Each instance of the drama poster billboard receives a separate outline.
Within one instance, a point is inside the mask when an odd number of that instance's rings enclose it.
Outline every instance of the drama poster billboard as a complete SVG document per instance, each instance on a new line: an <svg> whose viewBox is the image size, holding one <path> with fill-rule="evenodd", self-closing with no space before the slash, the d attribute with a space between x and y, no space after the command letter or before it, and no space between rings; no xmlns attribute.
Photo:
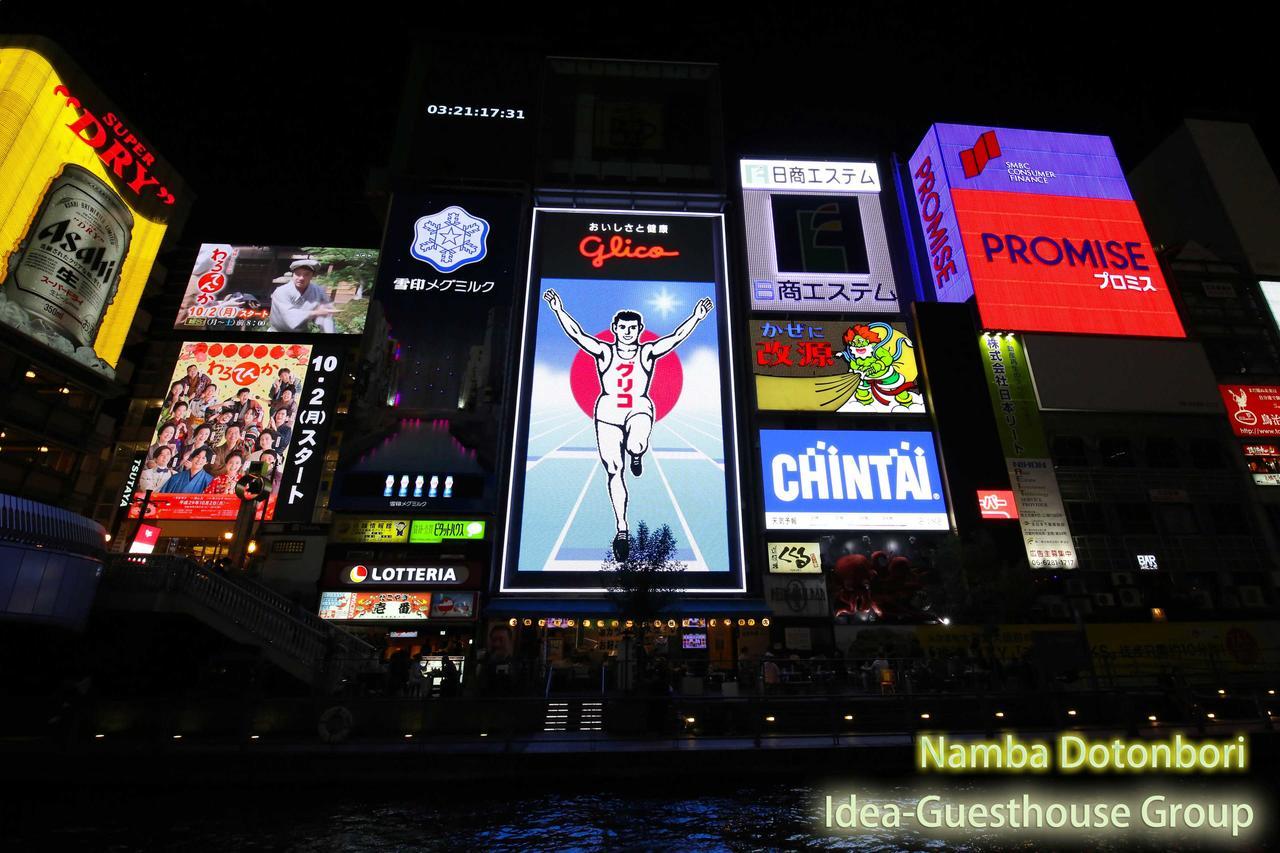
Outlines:
<svg viewBox="0 0 1280 853"><path fill-rule="evenodd" d="M496 468L507 396L506 381L511 348L511 315L522 201L518 196L405 192L396 194L390 207L366 332L356 368L354 390L330 502L332 508L360 512L495 512L498 506Z"/></svg>
<svg viewBox="0 0 1280 853"><path fill-rule="evenodd" d="M57 48L41 38L13 37L0 44L0 102L4 103L4 131L0 135L0 325L44 346L107 379L113 379L120 354L157 254L172 224L180 221L189 201L181 179L129 122Z"/></svg>
<svg viewBox="0 0 1280 853"><path fill-rule="evenodd" d="M904 325L871 319L842 320L812 316L783 319L756 319L751 321L752 364L758 410L837 412L849 414L922 413L926 412L914 347Z"/></svg>
<svg viewBox="0 0 1280 853"><path fill-rule="evenodd" d="M681 583L687 590L743 591L732 374L722 217L718 215L539 209L536 213L521 358L522 373L515 427L502 587L504 591L598 591L599 573L607 556L624 560L641 523L653 530L668 526L675 540L675 558L686 565Z"/></svg>
<svg viewBox="0 0 1280 853"><path fill-rule="evenodd" d="M374 249L311 247L243 246L219 243L201 244L174 324L177 330L248 332L359 334L363 332L379 256Z"/></svg>
<svg viewBox="0 0 1280 853"><path fill-rule="evenodd" d="M251 470L260 471L272 489L264 518L273 519L283 471L295 439L297 414L313 348L302 344L187 342L182 345L137 485L130 517L137 518L146 492L151 491L145 514L150 519L234 520L241 502L234 489L239 478Z"/></svg>
<svg viewBox="0 0 1280 853"><path fill-rule="evenodd" d="M741 160L740 165L749 274L751 279L751 308L755 311L779 311L897 313L900 307L880 198L881 184L877 164L869 162L770 160Z"/></svg>

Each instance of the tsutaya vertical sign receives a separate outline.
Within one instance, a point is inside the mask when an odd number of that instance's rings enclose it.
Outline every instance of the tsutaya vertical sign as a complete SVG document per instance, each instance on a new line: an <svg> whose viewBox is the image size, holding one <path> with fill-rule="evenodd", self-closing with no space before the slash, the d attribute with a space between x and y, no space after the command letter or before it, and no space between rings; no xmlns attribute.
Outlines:
<svg viewBox="0 0 1280 853"><path fill-rule="evenodd" d="M897 313L899 306L880 200L881 183L875 162L764 160L740 161L752 310L762 311L789 311L873 313Z"/></svg>
<svg viewBox="0 0 1280 853"><path fill-rule="evenodd" d="M989 389L1019 515L1023 538L1031 568L1078 568L1078 561L1042 426L1033 386L1021 343L1015 336L984 334L981 341Z"/></svg>

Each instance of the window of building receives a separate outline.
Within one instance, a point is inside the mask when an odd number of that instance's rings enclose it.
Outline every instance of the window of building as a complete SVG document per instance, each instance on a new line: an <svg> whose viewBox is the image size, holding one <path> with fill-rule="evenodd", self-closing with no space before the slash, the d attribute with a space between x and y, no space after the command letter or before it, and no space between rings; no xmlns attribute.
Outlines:
<svg viewBox="0 0 1280 853"><path fill-rule="evenodd" d="M1152 436L1146 440L1146 465L1155 468L1176 468L1181 466L1177 442L1166 437Z"/></svg>
<svg viewBox="0 0 1280 853"><path fill-rule="evenodd" d="M1145 534L1157 532L1156 524L1150 508L1150 504L1144 503L1121 503L1113 505L1123 534Z"/></svg>
<svg viewBox="0 0 1280 853"><path fill-rule="evenodd" d="M1069 501L1064 504L1067 514L1072 533L1078 535L1101 534L1108 532L1108 528L1105 517L1099 505L1093 502Z"/></svg>
<svg viewBox="0 0 1280 853"><path fill-rule="evenodd" d="M1248 516L1244 508L1240 504L1215 502L1207 506L1214 533L1221 535L1248 535L1251 531Z"/></svg>
<svg viewBox="0 0 1280 853"><path fill-rule="evenodd" d="M1190 446L1190 455L1195 468L1205 470L1221 468L1226 466L1226 458L1220 442L1212 439L1194 439Z"/></svg>
<svg viewBox="0 0 1280 853"><path fill-rule="evenodd" d="M1103 465L1109 467L1134 467L1134 458L1133 445L1130 439L1126 437L1104 437L1099 440L1099 453Z"/></svg>
<svg viewBox="0 0 1280 853"><path fill-rule="evenodd" d="M1057 466L1086 466L1088 462L1086 447L1083 439L1076 436L1060 435L1054 437L1052 441L1052 454Z"/></svg>
<svg viewBox="0 0 1280 853"><path fill-rule="evenodd" d="M1199 521L1192 506L1188 504L1162 503L1152 505L1158 517L1160 531L1167 535L1193 535L1201 532Z"/></svg>

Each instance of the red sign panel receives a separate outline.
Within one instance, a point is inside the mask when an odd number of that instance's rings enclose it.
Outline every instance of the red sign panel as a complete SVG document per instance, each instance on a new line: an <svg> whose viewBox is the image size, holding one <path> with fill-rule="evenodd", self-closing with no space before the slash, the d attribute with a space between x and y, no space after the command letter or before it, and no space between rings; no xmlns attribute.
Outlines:
<svg viewBox="0 0 1280 853"><path fill-rule="evenodd" d="M1270 386L1220 385L1219 389L1229 414L1231 425L1236 435L1241 437L1270 436L1280 435L1280 386Z"/></svg>
<svg viewBox="0 0 1280 853"><path fill-rule="evenodd" d="M1087 198L952 188L952 196L983 325L986 329L1184 338L1184 331L1136 206L1131 200Z"/></svg>
<svg viewBox="0 0 1280 853"><path fill-rule="evenodd" d="M1009 490L978 490L977 497L982 519L1015 520L1019 518L1014 493Z"/></svg>
<svg viewBox="0 0 1280 853"><path fill-rule="evenodd" d="M156 525L140 524L136 535L129 547L129 553L136 553L149 554L153 552L161 532L161 528Z"/></svg>

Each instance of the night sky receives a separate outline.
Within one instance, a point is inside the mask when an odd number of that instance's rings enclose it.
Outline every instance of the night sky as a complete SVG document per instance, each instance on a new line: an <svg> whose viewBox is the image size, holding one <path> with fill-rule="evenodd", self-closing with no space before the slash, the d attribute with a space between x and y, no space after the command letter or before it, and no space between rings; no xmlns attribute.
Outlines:
<svg viewBox="0 0 1280 853"><path fill-rule="evenodd" d="M1131 168L1186 116L1249 121L1274 162L1277 130L1269 87L1274 49L1268 28L1220 3L1184 17L1167 7L1147 17L1107 5L1061 4L1048 11L1029 11L1029 5L953 4L947 7L858 3L818 13L788 3L748 15L741 6L722 17L688 15L689 6L581 4L570 14L548 13L520 20L476 12L482 27L456 31L458 44L480 43L494 35L524 37L548 54L712 61L722 64L729 153L840 158L910 152L932 120L1110 134L1127 169ZM2 0L0 31L41 33L59 42L183 176L197 197L183 240L377 246L382 220L364 197L369 168L387 161L414 30L440 37L447 29L426 30L428 6L363 3L346 8L361 19L317 17L314 6L235 2L183 5L181 27L165 6L54 6L35 0Z"/></svg>

